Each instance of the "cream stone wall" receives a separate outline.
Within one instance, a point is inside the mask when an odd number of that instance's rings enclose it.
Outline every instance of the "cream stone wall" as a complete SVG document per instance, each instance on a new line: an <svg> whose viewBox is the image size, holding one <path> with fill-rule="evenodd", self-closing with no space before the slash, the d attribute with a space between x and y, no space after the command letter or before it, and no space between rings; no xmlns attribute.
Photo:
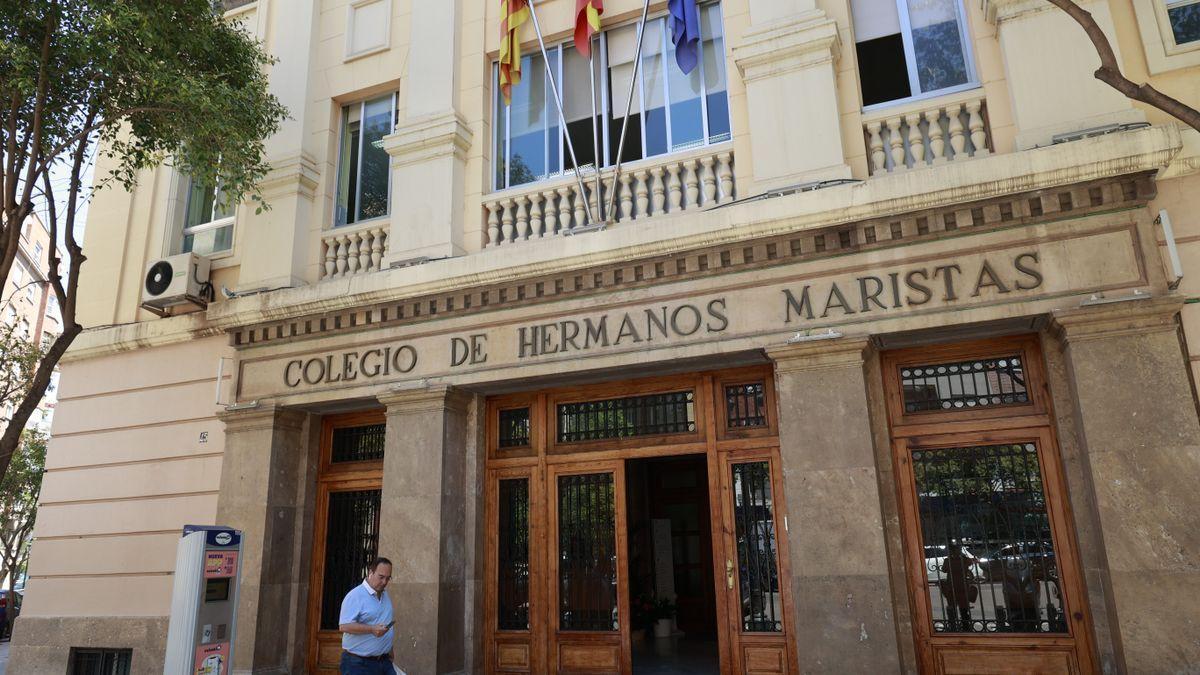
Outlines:
<svg viewBox="0 0 1200 675"><path fill-rule="evenodd" d="M183 523L211 523L215 517L223 447L223 428L214 415L218 356L229 355L222 339L215 338L64 364L59 411L55 418L31 556L24 617L99 616L161 616L168 613L176 544ZM26 635L30 643L36 643L37 635Z"/></svg>

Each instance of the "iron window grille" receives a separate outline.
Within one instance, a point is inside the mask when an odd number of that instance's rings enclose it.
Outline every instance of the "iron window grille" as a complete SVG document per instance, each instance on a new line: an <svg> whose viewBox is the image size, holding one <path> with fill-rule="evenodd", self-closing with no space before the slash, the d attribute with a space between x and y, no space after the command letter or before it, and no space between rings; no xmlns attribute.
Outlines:
<svg viewBox="0 0 1200 675"><path fill-rule="evenodd" d="M1048 515L1036 443L1024 443L911 450L911 455L918 496L924 563L934 633L1067 633L1062 590Z"/></svg>
<svg viewBox="0 0 1200 675"><path fill-rule="evenodd" d="M378 553L381 490L336 491L329 494L325 549L325 562L320 617L320 630L338 630L341 601L346 593L362 582L368 573L368 566Z"/></svg>
<svg viewBox="0 0 1200 675"><path fill-rule="evenodd" d="M529 478L499 480L498 539L498 585L497 620L499 630L529 630Z"/></svg>
<svg viewBox="0 0 1200 675"><path fill-rule="evenodd" d="M733 464L732 469L734 500L734 516L742 624L745 632L782 632L782 597L778 572L778 556L773 517L773 505L770 468L766 461Z"/></svg>
<svg viewBox="0 0 1200 675"><path fill-rule="evenodd" d="M530 407L502 410L498 412L499 432L498 444L500 448L507 448L526 447L530 445L530 432L531 428Z"/></svg>
<svg viewBox="0 0 1200 675"><path fill-rule="evenodd" d="M631 437L686 433L696 431L694 393L690 390L558 404L557 409L557 437L559 443L569 443Z"/></svg>
<svg viewBox="0 0 1200 675"><path fill-rule="evenodd" d="M384 455L385 433L386 424L375 424L362 426L334 428L331 446L331 464L362 461L381 460Z"/></svg>
<svg viewBox="0 0 1200 675"><path fill-rule="evenodd" d="M619 629L617 594L617 555L615 539L614 481L611 472L562 476L558 478L558 506L559 628L565 631L614 631Z"/></svg>
<svg viewBox="0 0 1200 675"><path fill-rule="evenodd" d="M910 413L941 410L948 411L1028 404L1030 400L1026 385L1023 357L1019 354L941 364L902 366L900 372L905 412Z"/></svg>
<svg viewBox="0 0 1200 675"><path fill-rule="evenodd" d="M127 675L131 672L132 650L128 649L113 649L101 648L97 649L71 648L69 675Z"/></svg>
<svg viewBox="0 0 1200 675"><path fill-rule="evenodd" d="M767 425L765 394L765 387L763 382L747 384L729 385L724 387L726 410L726 427L731 430L745 428L763 427Z"/></svg>

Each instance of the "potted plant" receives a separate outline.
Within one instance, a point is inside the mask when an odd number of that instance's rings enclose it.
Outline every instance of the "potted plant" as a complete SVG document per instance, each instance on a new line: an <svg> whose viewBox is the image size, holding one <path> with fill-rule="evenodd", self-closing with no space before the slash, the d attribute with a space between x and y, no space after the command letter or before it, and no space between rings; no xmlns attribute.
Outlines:
<svg viewBox="0 0 1200 675"><path fill-rule="evenodd" d="M654 600L652 609L649 614L652 622L653 632L655 638L662 638L669 637L672 633L673 624L672 620L675 616L676 606L674 602L668 598L658 598Z"/></svg>

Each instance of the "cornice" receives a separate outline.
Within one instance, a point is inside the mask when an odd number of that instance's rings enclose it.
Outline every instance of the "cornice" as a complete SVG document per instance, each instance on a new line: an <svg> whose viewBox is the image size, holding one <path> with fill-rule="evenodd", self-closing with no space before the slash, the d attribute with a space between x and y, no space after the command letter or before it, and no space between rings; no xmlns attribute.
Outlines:
<svg viewBox="0 0 1200 675"><path fill-rule="evenodd" d="M843 239L856 250L917 242L950 227L1009 226L1060 219L1057 209L1062 194L1071 194L1075 217L1096 209L1130 208L1144 205L1154 191L1150 174L1170 164L1182 147L1178 128L1165 125L1047 147L877 177L856 184L759 201L752 200L704 212L662 216L653 227L614 227L596 235L556 237L416 266L369 274L215 303L204 313L87 331L77 339L67 361L232 332L240 346L362 329L381 321L422 321L463 311L488 311L516 305L680 279L680 275L706 274L844 253ZM1031 217L1026 204L1034 193L1046 204L1043 216ZM1092 208L1090 190L1102 192L1102 205ZM898 228L904 235L898 240L887 232ZM872 241L867 229L877 231L878 241Z"/></svg>
<svg viewBox="0 0 1200 675"><path fill-rule="evenodd" d="M251 407L219 410L215 415L224 425L226 434L268 430L299 430L303 428L304 414L298 411L286 409L272 404L265 404Z"/></svg>
<svg viewBox="0 0 1200 675"><path fill-rule="evenodd" d="M314 198L316 189L319 183L320 173L317 162L309 153L303 152L275 159L271 163L272 168L258 185L265 198L284 196L298 192L309 199Z"/></svg>
<svg viewBox="0 0 1200 675"><path fill-rule="evenodd" d="M472 395L459 388L444 384L422 384L421 386L390 390L376 397L387 408L386 415L436 412L446 410L466 413L473 398Z"/></svg>
<svg viewBox="0 0 1200 675"><path fill-rule="evenodd" d="M785 73L826 63L836 63L840 52L840 40L836 22L826 17L823 11L815 10L796 17L749 28L743 36L741 44L733 48L733 56L743 79L747 83L780 75Z"/></svg>
<svg viewBox="0 0 1200 675"><path fill-rule="evenodd" d="M980 0L981 8L987 21L995 25L1016 19L1026 18L1049 11L1059 11L1056 7L1045 0ZM1080 0L1078 4L1085 5L1099 0Z"/></svg>
<svg viewBox="0 0 1200 675"><path fill-rule="evenodd" d="M865 354L871 346L870 338L866 336L849 336L783 345L766 349L767 356L774 361L776 375L800 372L861 368L864 362Z"/></svg>
<svg viewBox="0 0 1200 675"><path fill-rule="evenodd" d="M390 154L392 166L402 166L450 156L464 161L472 143L473 133L465 120L455 111L447 111L404 121L400 124L393 133L383 138L383 148Z"/></svg>

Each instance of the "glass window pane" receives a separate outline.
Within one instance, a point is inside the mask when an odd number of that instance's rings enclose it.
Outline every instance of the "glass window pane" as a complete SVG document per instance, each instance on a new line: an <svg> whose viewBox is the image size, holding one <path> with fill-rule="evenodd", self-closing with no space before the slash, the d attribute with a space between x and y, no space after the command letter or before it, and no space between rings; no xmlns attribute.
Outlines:
<svg viewBox="0 0 1200 675"><path fill-rule="evenodd" d="M338 183L337 202L335 210L335 225L342 225L355 221L356 208L358 165L358 153L361 105L357 104L342 108L342 128L338 169Z"/></svg>
<svg viewBox="0 0 1200 675"><path fill-rule="evenodd" d="M558 477L558 506L559 630L615 631L619 629L617 594L617 558L615 538L614 482L611 472Z"/></svg>
<svg viewBox="0 0 1200 675"><path fill-rule="evenodd" d="M770 467L767 461L733 464L732 470L735 530L741 605L742 628L746 632L782 632L783 603L778 574L777 553L773 516L773 504Z"/></svg>
<svg viewBox="0 0 1200 675"><path fill-rule="evenodd" d="M508 110L503 100L503 96L499 86L499 80L495 78L495 116L494 132L495 136L493 164L495 168L494 189L501 190L507 188L507 145L508 139L507 116ZM498 69L494 77L499 78Z"/></svg>
<svg viewBox="0 0 1200 675"><path fill-rule="evenodd" d="M1179 45L1200 41L1200 2L1181 6L1169 7L1167 11L1171 26L1175 43Z"/></svg>
<svg viewBox="0 0 1200 675"><path fill-rule="evenodd" d="M211 221L214 201L214 190L203 185L193 180L189 180L189 188L185 226L189 228L206 223Z"/></svg>
<svg viewBox="0 0 1200 675"><path fill-rule="evenodd" d="M969 80L958 21L957 0L907 0L919 85L922 92L929 92L965 83Z"/></svg>
<svg viewBox="0 0 1200 675"><path fill-rule="evenodd" d="M701 101L701 73L698 67L693 69L690 74L684 74L676 61L675 47L668 34L667 49L667 59L668 87L670 99L671 131L671 151L678 151L702 144L704 139L703 116Z"/></svg>
<svg viewBox="0 0 1200 675"><path fill-rule="evenodd" d="M391 94L366 103L364 113L362 147L362 156L360 170L359 208L358 221L388 215L388 193L390 166L389 156L383 147L383 137L391 133L393 129L393 100Z"/></svg>
<svg viewBox="0 0 1200 675"><path fill-rule="evenodd" d="M595 148L594 129L601 130L602 118L598 117L594 128L592 115L593 103L589 89L592 76L589 72L589 65L594 61L597 72L600 66L599 49L599 37L593 40L593 59L585 59L571 46L563 46L563 70L562 81L564 114L567 121L567 129L580 167L594 165L596 153ZM603 100L599 88L602 83L602 75L598 71L595 76L597 88L595 101L597 114L601 115ZM566 159L567 169L571 168L569 155Z"/></svg>
<svg viewBox="0 0 1200 675"><path fill-rule="evenodd" d="M229 250L232 246L233 224L226 226L202 231L194 234L185 233L183 237L181 252L192 252L198 255L208 255Z"/></svg>
<svg viewBox="0 0 1200 675"><path fill-rule="evenodd" d="M668 143L666 121L666 94L664 86L662 43L664 20L656 20L647 23L643 38L641 71L645 121L644 125L645 153L647 157L668 153Z"/></svg>
<svg viewBox="0 0 1200 675"><path fill-rule="evenodd" d="M1029 442L1000 445L913 450L911 455L918 496L925 571L935 633L990 633L994 632L1067 633L1061 585L1046 506L1037 446Z"/></svg>
<svg viewBox="0 0 1200 675"><path fill-rule="evenodd" d="M499 630L529 630L529 479L523 478L499 481L498 498L498 582L497 620Z"/></svg>
<svg viewBox="0 0 1200 675"><path fill-rule="evenodd" d="M634 61L636 54L637 24L629 24L606 32L609 79L608 83L611 106L609 120L609 158L615 162L627 108L630 113L623 154L623 162L634 161L642 157L641 98L639 89L633 87L631 100L631 85L634 75Z"/></svg>
<svg viewBox="0 0 1200 675"><path fill-rule="evenodd" d="M726 77L726 66L722 23L719 4L710 4L701 9L702 56L703 60L705 92L707 103L709 142L716 143L728 140L730 136L730 129Z"/></svg>
<svg viewBox="0 0 1200 675"><path fill-rule="evenodd" d="M510 139L511 149L509 185L515 187L547 176L547 142L546 135L549 116L548 107L553 105L546 92L545 79L545 62L539 54L523 56L522 61L522 81L512 89L510 112Z"/></svg>

